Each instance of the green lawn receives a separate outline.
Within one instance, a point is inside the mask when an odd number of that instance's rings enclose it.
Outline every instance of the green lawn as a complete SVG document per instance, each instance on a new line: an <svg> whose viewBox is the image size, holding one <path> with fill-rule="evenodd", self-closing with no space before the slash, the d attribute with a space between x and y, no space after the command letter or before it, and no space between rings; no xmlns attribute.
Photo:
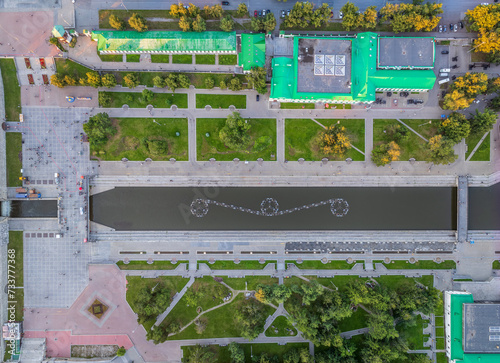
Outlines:
<svg viewBox="0 0 500 363"><path fill-rule="evenodd" d="M440 327L435 329L436 335L436 337L444 337L444 327Z"/></svg>
<svg viewBox="0 0 500 363"><path fill-rule="evenodd" d="M355 261L351 264L347 263L346 260L332 260L325 264L321 261L311 260L303 260L301 264L292 260L284 261L286 265L290 264L294 264L300 269L341 269L348 270L353 268L356 263L362 263L365 261Z"/></svg>
<svg viewBox="0 0 500 363"><path fill-rule="evenodd" d="M243 294L241 293L236 296L232 302L211 311L202 316L207 320L207 326L205 331L201 334L197 334L193 323L182 332L171 337L170 340L199 339L230 337L240 337L240 330L234 320L234 312L239 304L245 299ZM268 315L272 315L274 313L274 309L268 305L264 305L266 311ZM174 313L173 309L172 311L170 315Z"/></svg>
<svg viewBox="0 0 500 363"><path fill-rule="evenodd" d="M423 335L423 329L428 325L429 321L427 320L423 320L420 315L416 315L416 325L411 327L406 327L403 329L400 325L396 326L397 329L402 336L406 338L410 350L417 350L430 349L430 347L424 347L423 343L429 339L429 335Z"/></svg>
<svg viewBox="0 0 500 363"><path fill-rule="evenodd" d="M23 252L23 231L9 231L9 242L7 247L8 255L2 258L6 258L7 265L11 266L11 268L6 269L8 273L7 278L7 286L5 286L8 290L7 300L9 301L9 307L14 306L15 321L23 321L24 317L23 308L24 310L24 291ZM16 262L14 263L8 262L12 260ZM12 284L16 288L10 288ZM14 250L12 254L10 250Z"/></svg>
<svg viewBox="0 0 500 363"><path fill-rule="evenodd" d="M180 292L187 283L189 279L178 276L162 276L155 278L143 278L140 276L133 276L127 275L127 287L126 298L132 310L136 312L136 307L134 303L138 294L139 294L144 287L152 288L159 283L163 284L169 289L172 298L176 292ZM150 330L156 319L151 319L143 324L146 330Z"/></svg>
<svg viewBox="0 0 500 363"><path fill-rule="evenodd" d="M322 285L328 288L332 289L337 288L341 291L345 291L348 284L356 280L366 281L368 278L360 278L359 276L349 275L344 275L340 276L336 276L333 278L326 278L306 277L312 280L316 280Z"/></svg>
<svg viewBox="0 0 500 363"><path fill-rule="evenodd" d="M333 155L327 155L320 150L319 144L321 136L324 130L320 125L310 119L285 119L285 159L295 161L301 158L308 160L320 160L326 157L332 160L344 160L351 157L354 161L365 161L365 156L353 148L349 149L342 157ZM365 147L365 140L364 119L315 119L326 127L338 123L346 128L346 132L352 144L363 152Z"/></svg>
<svg viewBox="0 0 500 363"><path fill-rule="evenodd" d="M151 102L144 102L141 92L100 92L110 96L112 100L109 108L121 108L125 103L131 108L145 108L150 104L157 108L169 108L173 105L175 105L179 108L188 108L188 98L187 94L179 93L155 93Z"/></svg>
<svg viewBox="0 0 500 363"><path fill-rule="evenodd" d="M490 161L490 134L488 134L474 154L469 161ZM466 140L467 150L465 158L467 159L478 143L485 134L474 134L469 136Z"/></svg>
<svg viewBox="0 0 500 363"><path fill-rule="evenodd" d="M55 58L56 69L57 73L64 75L71 75L77 78L86 78L86 73L92 71L91 69L81 65L77 63L67 59Z"/></svg>
<svg viewBox="0 0 500 363"><path fill-rule="evenodd" d="M234 151L227 148L219 138L219 131L225 125L226 119L220 118L215 119L203 118L199 118L197 121L196 133L197 131L197 161L207 160L214 158L219 161L230 161L236 158L253 161L262 158L267 161L271 161L276 159L276 119L250 119L247 121L251 124L250 134L252 141L250 145L247 149L240 151ZM256 140L265 136L271 137L272 143L262 151L254 151L254 145Z"/></svg>
<svg viewBox="0 0 500 363"><path fill-rule="evenodd" d="M191 54L176 54L172 55L172 63L177 64L192 64L193 60L193 58Z"/></svg>
<svg viewBox="0 0 500 363"><path fill-rule="evenodd" d="M399 143L401 150L400 161L407 161L411 158L414 158L418 161L425 161L428 157L428 152L426 147L427 143L415 134L409 130L408 131L409 139ZM402 127L406 127L394 119L374 119L373 134L373 142L374 148L384 142L387 142L384 131L390 124L398 124ZM432 135L439 125L439 120L432 120L433 122L429 125L428 120L410 120L407 124L424 137L428 139L430 135ZM426 122L428 123L421 126L417 126Z"/></svg>
<svg viewBox="0 0 500 363"><path fill-rule="evenodd" d="M270 327L266 330L265 335L268 337L274 337L293 336L297 335L297 331L289 321L287 317L283 316L278 316L273 322Z"/></svg>
<svg viewBox="0 0 500 363"><path fill-rule="evenodd" d="M358 308L351 317L344 319L339 322L339 328L341 332L344 332L363 328L367 327L367 323L368 313L364 310L362 308Z"/></svg>
<svg viewBox="0 0 500 363"><path fill-rule="evenodd" d="M209 105L213 108L229 108L229 106L234 106L238 109L246 109L246 95L228 95L206 94L196 94L196 108L203 108L207 105Z"/></svg>
<svg viewBox="0 0 500 363"><path fill-rule="evenodd" d="M441 122L441 119L400 119L405 123L425 138L430 139L431 138L439 133L438 129ZM411 134L415 135L414 133Z"/></svg>
<svg viewBox="0 0 500 363"><path fill-rule="evenodd" d="M129 62L140 62L140 54L127 54L126 57L126 61Z"/></svg>
<svg viewBox="0 0 500 363"><path fill-rule="evenodd" d="M244 269L257 269L255 270L263 269L269 263L275 263L278 261L266 261L263 265L257 260L241 260L237 265L234 261L230 260L220 260L216 261L212 264L208 261L200 260L197 264L203 263L207 264L208 267L213 270L221 270Z"/></svg>
<svg viewBox="0 0 500 363"><path fill-rule="evenodd" d="M188 261L177 261L174 265L169 261L155 261L154 260L152 264L148 264L147 261L130 261L127 265L123 261L119 261L115 264L122 270L172 270L178 267L182 263L188 263Z"/></svg>
<svg viewBox="0 0 500 363"><path fill-rule="evenodd" d="M260 284L266 285L270 285L277 284L279 280L275 278L268 276L247 276L242 278L235 278L223 277L223 282L232 288L236 290L247 290L251 291L256 290L256 287Z"/></svg>
<svg viewBox="0 0 500 363"><path fill-rule="evenodd" d="M280 108L283 109L315 109L315 103L296 103L292 102L288 103L283 102L285 103L280 103Z"/></svg>
<svg viewBox="0 0 500 363"><path fill-rule="evenodd" d="M97 156L103 160L116 161L125 158L132 161L142 161L149 157L156 161L161 160L168 160L171 158L182 161L188 161L188 123L186 118L123 118L121 119L113 119L113 123L117 129L117 133L111 137L101 150L91 150L93 156ZM159 155L152 155L147 146L146 140L162 140L167 142L168 146L168 153ZM177 131L180 135L176 136Z"/></svg>
<svg viewBox="0 0 500 363"><path fill-rule="evenodd" d="M471 62L487 62L488 60L488 55L487 53L479 52L472 52L471 55Z"/></svg>
<svg viewBox="0 0 500 363"><path fill-rule="evenodd" d="M442 338L436 338L436 349L441 350L441 349L445 349L445 341L444 337L440 337Z"/></svg>
<svg viewBox="0 0 500 363"><path fill-rule="evenodd" d="M18 179L21 177L22 162L20 158L20 154L22 151L22 134L20 133L9 132L5 134L6 138L6 151L7 173L7 186L10 187L22 186L22 182Z"/></svg>
<svg viewBox="0 0 500 363"><path fill-rule="evenodd" d="M435 317L435 326L438 327L443 327L444 325L444 317Z"/></svg>
<svg viewBox="0 0 500 363"><path fill-rule="evenodd" d="M237 55L219 55L218 58L218 64L221 65L236 65L237 63Z"/></svg>
<svg viewBox="0 0 500 363"><path fill-rule="evenodd" d="M382 263L388 269L456 269L456 265L455 261L451 260L447 260L440 262L442 263L437 263L431 260L422 260L416 261L413 265L409 261L403 260L393 260L388 264Z"/></svg>
<svg viewBox="0 0 500 363"><path fill-rule="evenodd" d="M197 306L188 306L185 295L181 299L166 317L162 324L169 324L174 321L178 322L182 327L186 325L198 315L197 311L197 307L201 307L203 311L207 310L223 303L223 300L218 298L214 300L212 292L216 285L222 285L218 282L216 282L212 276L204 276L206 277L196 279L194 283L190 286L188 290L197 291L202 288L205 292L196 305ZM228 289L224 287L227 291L229 293ZM194 325L192 328L194 333Z"/></svg>
<svg viewBox="0 0 500 363"><path fill-rule="evenodd" d="M123 55L121 54L98 54L98 55L102 62L123 62ZM127 56L128 58L128 55Z"/></svg>
<svg viewBox="0 0 500 363"><path fill-rule="evenodd" d="M17 73L15 63L13 59L9 58L0 59L0 66L3 83L4 94L5 104L5 116L7 121L19 121L19 115L21 112L21 101L20 88L17 77Z"/></svg>
<svg viewBox="0 0 500 363"><path fill-rule="evenodd" d="M499 260L495 260L494 262L493 260L492 267L494 269L500 269L500 262Z"/></svg>
<svg viewBox="0 0 500 363"><path fill-rule="evenodd" d="M448 359L446 355L446 353L442 352L438 353L436 353L436 363L448 363Z"/></svg>
<svg viewBox="0 0 500 363"><path fill-rule="evenodd" d="M195 55L196 60L196 64L203 64L214 65L215 63L215 55L211 54L207 54L205 55Z"/></svg>
<svg viewBox="0 0 500 363"><path fill-rule="evenodd" d="M417 278L408 278L402 275L385 275L387 276L382 276L375 278L376 281L390 289L396 289L402 284L406 283L406 281L411 280L422 283L424 285L430 287L432 286L432 275L428 275Z"/></svg>
<svg viewBox="0 0 500 363"><path fill-rule="evenodd" d="M166 54L152 54L151 57L151 62L154 63L170 63L170 55Z"/></svg>

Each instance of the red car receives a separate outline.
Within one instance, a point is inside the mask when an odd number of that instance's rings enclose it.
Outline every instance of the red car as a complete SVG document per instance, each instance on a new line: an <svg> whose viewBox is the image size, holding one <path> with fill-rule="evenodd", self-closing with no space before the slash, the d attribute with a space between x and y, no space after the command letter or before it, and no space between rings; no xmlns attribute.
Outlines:
<svg viewBox="0 0 500 363"><path fill-rule="evenodd" d="M257 18L258 16L258 12L256 9L254 12L254 17Z"/></svg>

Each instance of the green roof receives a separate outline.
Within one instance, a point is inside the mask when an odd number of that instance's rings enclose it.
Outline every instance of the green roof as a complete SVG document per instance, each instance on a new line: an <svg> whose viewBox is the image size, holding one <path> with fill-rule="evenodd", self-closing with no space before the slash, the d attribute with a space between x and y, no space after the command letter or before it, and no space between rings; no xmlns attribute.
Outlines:
<svg viewBox="0 0 500 363"><path fill-rule="evenodd" d="M244 71L248 71L254 67L265 67L265 50L266 52L265 43L265 35L262 33L257 33L255 34L241 34L241 52L238 57L239 59L239 65L242 66Z"/></svg>
<svg viewBox="0 0 500 363"><path fill-rule="evenodd" d="M451 324L449 329L450 333L450 338L449 342L450 346L450 357L452 361L467 363L496 363L500 362L500 354L465 354L463 348L462 342L463 336L463 304L468 303L472 303L474 302L472 294L463 294L465 293L455 294L450 291L450 300L449 319Z"/></svg>
<svg viewBox="0 0 500 363"><path fill-rule="evenodd" d="M299 38L325 39L327 37L294 37L294 55L293 59L277 57L273 59L273 74L270 99L294 100L308 102L318 101L341 102L373 102L375 98L375 90L380 89L403 89L426 90L433 88L436 78L432 70L383 70L377 69L377 34L369 32L360 33L354 38L350 39L352 43L351 60L351 93L310 92L297 92L298 42Z"/></svg>
<svg viewBox="0 0 500 363"><path fill-rule="evenodd" d="M145 32L125 31L92 31L92 39L98 42L97 48L99 52L139 52L182 53L236 53L236 32L191 32L169 31L149 31Z"/></svg>
<svg viewBox="0 0 500 363"><path fill-rule="evenodd" d="M55 37L59 38L64 36L65 30L63 26L59 25L55 25L52 31L52 35Z"/></svg>

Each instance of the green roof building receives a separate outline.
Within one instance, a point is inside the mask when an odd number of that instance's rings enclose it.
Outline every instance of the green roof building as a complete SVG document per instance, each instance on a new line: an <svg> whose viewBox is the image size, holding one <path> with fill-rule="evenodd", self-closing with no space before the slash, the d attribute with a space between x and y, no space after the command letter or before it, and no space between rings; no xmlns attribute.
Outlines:
<svg viewBox="0 0 500 363"><path fill-rule="evenodd" d="M97 50L102 54L137 54L141 53L164 54L236 54L237 50L235 32L220 32L216 31L198 32L164 31L148 31L144 32L126 31L92 31L92 40L97 41Z"/></svg>
<svg viewBox="0 0 500 363"><path fill-rule="evenodd" d="M446 354L451 363L496 363L500 362L500 304L482 303L474 303L473 295L466 292L454 292L447 291L445 294L445 326Z"/></svg>
<svg viewBox="0 0 500 363"><path fill-rule="evenodd" d="M411 63L404 67L398 65L402 62L407 62L411 58L401 59L394 66L386 65L383 70L377 66L378 54L378 35L370 32L358 33L355 37L341 36L337 37L297 36L290 35L293 39L293 58L281 57L274 58L272 63L273 73L270 100L285 102L361 103L370 103L375 101L375 91L427 91L433 88L436 78L433 70L434 54L434 41L428 41L421 47L428 52L427 60L418 62L420 58L417 56L418 67L413 67ZM400 43L393 41L387 42L386 47L393 50ZM432 54L432 62L429 63L429 54ZM384 61L390 58L385 57Z"/></svg>
<svg viewBox="0 0 500 363"><path fill-rule="evenodd" d="M55 25L53 29L52 30L52 35L57 38L61 38L65 36L64 35L66 31L63 26L59 25Z"/></svg>
<svg viewBox="0 0 500 363"><path fill-rule="evenodd" d="M241 34L241 51L238 56L239 62L239 66L243 67L243 72L249 72L251 68L256 67L265 67L266 55L265 35L262 33L256 33L254 34Z"/></svg>

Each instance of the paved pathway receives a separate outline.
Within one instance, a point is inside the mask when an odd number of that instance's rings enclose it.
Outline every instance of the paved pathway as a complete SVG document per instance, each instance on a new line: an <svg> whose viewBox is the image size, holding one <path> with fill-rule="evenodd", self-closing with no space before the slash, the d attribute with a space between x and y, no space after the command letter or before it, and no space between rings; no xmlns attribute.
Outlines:
<svg viewBox="0 0 500 363"><path fill-rule="evenodd" d="M396 120L399 122L420 138L424 141L427 142L428 142L428 139L425 138L420 134L408 125L399 119Z"/></svg>
<svg viewBox="0 0 500 363"><path fill-rule="evenodd" d="M184 295L189 287L193 284L195 280L192 276L184 287L180 292L176 293L172 301L169 306L162 314L158 315L158 317L155 323L156 326L160 325L161 323L165 318L172 310Z"/></svg>

